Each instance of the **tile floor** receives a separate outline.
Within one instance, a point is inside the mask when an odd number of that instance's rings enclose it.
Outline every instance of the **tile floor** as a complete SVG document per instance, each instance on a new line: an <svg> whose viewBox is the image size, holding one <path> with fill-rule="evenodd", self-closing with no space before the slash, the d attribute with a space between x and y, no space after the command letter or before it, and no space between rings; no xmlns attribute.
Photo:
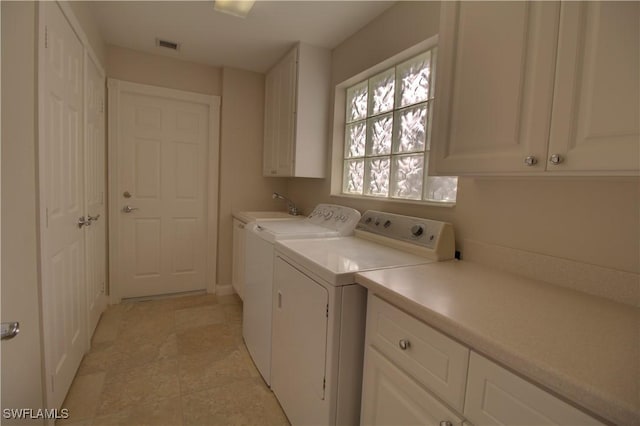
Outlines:
<svg viewBox="0 0 640 426"><path fill-rule="evenodd" d="M264 383L250 358L242 339L242 313L240 300L235 296L198 295L150 301L125 303L109 307L102 317L93 338L91 351L85 355L63 406L69 409L70 418L55 424L68 426L109 425L288 425L287 420L274 396Z"/></svg>

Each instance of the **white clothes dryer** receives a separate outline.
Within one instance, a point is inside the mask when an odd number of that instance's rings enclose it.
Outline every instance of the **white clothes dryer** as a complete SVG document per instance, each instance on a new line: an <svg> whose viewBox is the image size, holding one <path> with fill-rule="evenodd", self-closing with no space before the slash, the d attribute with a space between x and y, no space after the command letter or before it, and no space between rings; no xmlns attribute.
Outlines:
<svg viewBox="0 0 640 426"><path fill-rule="evenodd" d="M275 245L276 253L274 280L271 384L272 389L292 424L344 425L359 424L366 313L366 290L354 282L357 272L422 264L454 258L454 237L452 225L446 223L368 210L362 217L353 236L332 238L278 241Z"/></svg>
<svg viewBox="0 0 640 426"><path fill-rule="evenodd" d="M266 383L270 386L271 356L272 349L271 337L274 249L274 242L281 239L321 238L351 235L361 216L358 211L347 207L329 204L319 204L307 218L300 220L291 219L277 220L250 223L245 226L245 283L243 293L243 337L250 355Z"/></svg>

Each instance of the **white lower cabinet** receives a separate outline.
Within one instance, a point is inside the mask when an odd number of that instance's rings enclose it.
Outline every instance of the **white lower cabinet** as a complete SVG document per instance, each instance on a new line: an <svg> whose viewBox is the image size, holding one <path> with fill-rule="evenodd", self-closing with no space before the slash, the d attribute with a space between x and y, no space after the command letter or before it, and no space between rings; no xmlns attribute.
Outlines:
<svg viewBox="0 0 640 426"><path fill-rule="evenodd" d="M463 409L469 349L442 334L370 293L368 297L365 357L364 361L361 418L361 425L462 425L463 416L459 414Z"/></svg>
<svg viewBox="0 0 640 426"><path fill-rule="evenodd" d="M603 425L599 421L514 374L472 351L470 359L464 414L471 421L478 425L535 425L539 426L552 425Z"/></svg>
<svg viewBox="0 0 640 426"><path fill-rule="evenodd" d="M361 424L368 425L441 425L444 421L448 425L462 425L462 418L442 403L375 349L370 346L366 348L364 369Z"/></svg>
<svg viewBox="0 0 640 426"><path fill-rule="evenodd" d="M451 339L420 321L376 297L371 297L368 306L367 331L367 344L373 346L418 383L428 389L447 404L461 412L463 408L469 353L469 349Z"/></svg>
<svg viewBox="0 0 640 426"><path fill-rule="evenodd" d="M489 360L481 356L379 298L369 293L368 301L365 357L364 361L361 418L361 425L430 425L443 426L462 425L466 426L479 425L603 425L598 420Z"/></svg>

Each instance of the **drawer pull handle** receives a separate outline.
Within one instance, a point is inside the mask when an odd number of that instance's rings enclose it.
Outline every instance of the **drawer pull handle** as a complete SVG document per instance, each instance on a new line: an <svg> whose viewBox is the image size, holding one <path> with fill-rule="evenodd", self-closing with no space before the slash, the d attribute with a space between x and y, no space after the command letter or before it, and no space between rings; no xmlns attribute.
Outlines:
<svg viewBox="0 0 640 426"><path fill-rule="evenodd" d="M439 426L453 426L452 422L448 421L444 420L446 421L441 421L439 424Z"/></svg>
<svg viewBox="0 0 640 426"><path fill-rule="evenodd" d="M407 350L410 346L410 341L406 339L401 339L399 342L399 346L401 350Z"/></svg>

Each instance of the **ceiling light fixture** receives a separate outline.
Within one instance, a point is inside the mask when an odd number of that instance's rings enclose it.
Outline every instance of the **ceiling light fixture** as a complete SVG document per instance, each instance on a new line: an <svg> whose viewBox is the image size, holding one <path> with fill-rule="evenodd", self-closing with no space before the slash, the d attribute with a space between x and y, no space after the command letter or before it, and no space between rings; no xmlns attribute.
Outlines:
<svg viewBox="0 0 640 426"><path fill-rule="evenodd" d="M244 18L248 15L254 5L255 0L215 0L214 5L214 9L217 11L229 14L237 17Z"/></svg>

